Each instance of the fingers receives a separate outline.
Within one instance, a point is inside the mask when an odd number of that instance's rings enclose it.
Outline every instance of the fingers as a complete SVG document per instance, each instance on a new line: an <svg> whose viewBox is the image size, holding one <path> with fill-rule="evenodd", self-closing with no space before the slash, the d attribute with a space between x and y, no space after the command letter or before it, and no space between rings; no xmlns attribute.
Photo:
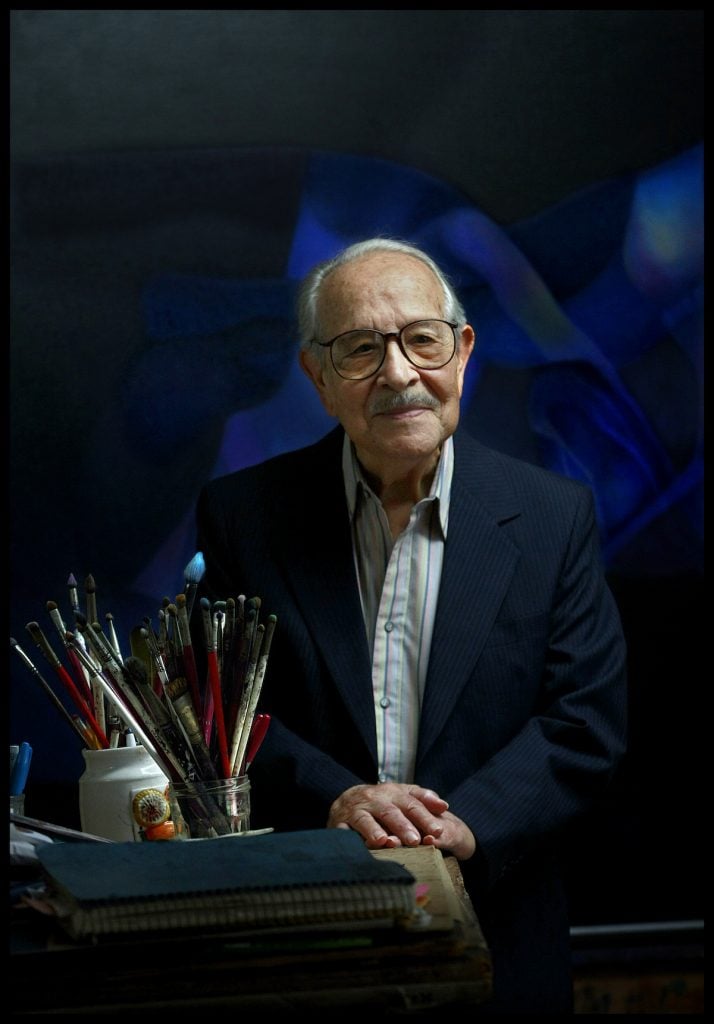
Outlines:
<svg viewBox="0 0 714 1024"><path fill-rule="evenodd" d="M420 806L417 801L411 800L404 806L399 806L395 803L383 801L376 808L372 807L371 812L389 834L398 839L405 845L412 846L418 845L421 841L421 832L417 824L416 828L414 818L419 818L418 810Z"/></svg>
<svg viewBox="0 0 714 1024"><path fill-rule="evenodd" d="M439 817L449 805L434 792L419 786L394 783L386 783L378 785L359 785L347 790L333 803L328 820L328 826L349 827L359 832L371 848L420 845L423 836L428 835L438 838L443 832L443 822Z"/></svg>
<svg viewBox="0 0 714 1024"><path fill-rule="evenodd" d="M362 806L355 810L350 819L350 825L362 834L368 842L378 848L388 844L389 840L400 837L391 835L393 829L386 827L384 811L371 805L370 808Z"/></svg>
<svg viewBox="0 0 714 1024"><path fill-rule="evenodd" d="M448 802L444 800L432 790L416 787L420 792L420 798L425 807L434 814L439 815L448 809Z"/></svg>
<svg viewBox="0 0 714 1024"><path fill-rule="evenodd" d="M472 831L465 823L450 812L446 812L444 816L444 828L441 836L424 836L422 841L424 845L433 845L444 851L450 852L460 861L467 860L473 856L476 850L476 840Z"/></svg>
<svg viewBox="0 0 714 1024"><path fill-rule="evenodd" d="M400 846L401 844L397 838L392 836L385 837L383 834L379 834L377 838L370 838L363 836L366 846L371 849L376 849ZM340 822L333 826L328 821L328 827L333 827L344 830L350 830L351 826L346 822Z"/></svg>

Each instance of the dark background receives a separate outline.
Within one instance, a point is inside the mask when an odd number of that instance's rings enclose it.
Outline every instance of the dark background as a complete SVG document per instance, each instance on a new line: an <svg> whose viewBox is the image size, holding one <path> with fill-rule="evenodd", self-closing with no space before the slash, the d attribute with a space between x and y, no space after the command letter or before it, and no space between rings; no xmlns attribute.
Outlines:
<svg viewBox="0 0 714 1024"><path fill-rule="evenodd" d="M572 834L571 885L574 923L700 918L701 770L703 587L701 520L701 268L697 155L703 133L703 11L17 11L10 12L12 225L11 470L11 635L33 652L23 625L34 618L50 633L44 602L54 598L68 616L64 587L68 573L96 575L101 607L112 610L125 632L182 586L182 569L191 554L192 505L203 478L315 439L331 426L293 366L296 347L292 310L295 280L310 262L360 234L395 233L424 244L445 263L462 292L482 349L465 394L465 421L487 443L589 479L599 499L606 568L623 616L629 650L631 722L629 755L609 796ZM27 794L29 813L70 816L82 759L73 737L15 659L11 659L10 742L28 739L36 750ZM641 182L653 182L638 209L664 264L632 254L632 215ZM575 332L560 353L551 299L594 345L592 353ZM494 254L515 268L511 295ZM519 272L511 244L540 281ZM485 260L463 238L480 238Z"/></svg>

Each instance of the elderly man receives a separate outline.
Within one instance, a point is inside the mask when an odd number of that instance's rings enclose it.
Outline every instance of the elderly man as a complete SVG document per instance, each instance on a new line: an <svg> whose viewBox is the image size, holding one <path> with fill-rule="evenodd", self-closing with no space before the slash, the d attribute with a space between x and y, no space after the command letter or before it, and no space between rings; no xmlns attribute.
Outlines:
<svg viewBox="0 0 714 1024"><path fill-rule="evenodd" d="M260 706L274 718L251 772L255 824L284 829L335 827L356 829L370 848L425 843L453 852L459 860L494 960L494 1014L571 1011L568 917L558 863L558 836L610 778L625 746L625 651L617 609L603 578L591 493L580 484L485 448L457 428L464 375L476 337L450 284L428 255L399 241L373 239L352 246L308 274L300 293L301 363L338 427L315 445L208 483L199 498L197 543L206 558L206 592L215 597L255 593L278 620Z"/></svg>

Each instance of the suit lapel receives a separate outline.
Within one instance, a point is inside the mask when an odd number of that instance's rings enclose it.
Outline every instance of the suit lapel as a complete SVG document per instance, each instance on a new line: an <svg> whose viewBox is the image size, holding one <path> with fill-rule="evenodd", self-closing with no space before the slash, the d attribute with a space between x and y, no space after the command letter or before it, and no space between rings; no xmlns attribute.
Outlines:
<svg viewBox="0 0 714 1024"><path fill-rule="evenodd" d="M280 532L286 543L279 555L298 607L326 664L328 672L377 764L376 735L369 650L364 625L352 550L350 529L341 468L342 431L328 435L318 449L320 457L314 464L314 473L301 483L301 492L294 508L289 509L290 529Z"/></svg>
<svg viewBox="0 0 714 1024"><path fill-rule="evenodd" d="M456 458L438 606L422 708L417 763L422 759L443 728L464 686L471 675L494 622L518 561L518 551L500 528L501 523L520 514L509 489L490 463L490 453L463 438L455 450Z"/></svg>

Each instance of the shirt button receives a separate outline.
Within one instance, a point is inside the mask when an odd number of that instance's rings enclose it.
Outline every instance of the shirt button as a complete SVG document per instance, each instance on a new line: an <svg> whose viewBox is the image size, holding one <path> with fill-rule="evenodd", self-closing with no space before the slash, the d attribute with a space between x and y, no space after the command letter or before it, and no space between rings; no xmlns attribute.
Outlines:
<svg viewBox="0 0 714 1024"><path fill-rule="evenodd" d="M390 632L394 629L394 624L390 619L385 625L385 631Z"/></svg>
<svg viewBox="0 0 714 1024"><path fill-rule="evenodd" d="M380 706L385 709L389 707L390 706L390 702L389 698L385 697L384 697L380 699Z"/></svg>

